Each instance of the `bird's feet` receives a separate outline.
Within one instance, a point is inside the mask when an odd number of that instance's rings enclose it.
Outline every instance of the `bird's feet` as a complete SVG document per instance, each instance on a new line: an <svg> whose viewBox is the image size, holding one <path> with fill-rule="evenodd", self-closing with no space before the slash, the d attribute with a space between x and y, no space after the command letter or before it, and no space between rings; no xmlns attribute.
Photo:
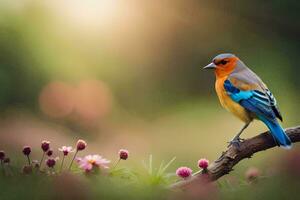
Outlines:
<svg viewBox="0 0 300 200"><path fill-rule="evenodd" d="M237 138L233 138L230 142L227 143L229 143L227 147L233 146L237 148L239 148L241 143L245 140L240 138L241 137L235 137Z"/></svg>

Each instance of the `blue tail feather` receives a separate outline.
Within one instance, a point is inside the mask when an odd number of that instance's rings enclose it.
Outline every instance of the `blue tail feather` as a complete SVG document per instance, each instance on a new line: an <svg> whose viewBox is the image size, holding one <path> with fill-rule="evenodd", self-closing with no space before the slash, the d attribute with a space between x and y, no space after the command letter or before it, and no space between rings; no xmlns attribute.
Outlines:
<svg viewBox="0 0 300 200"><path fill-rule="evenodd" d="M274 120L269 120L263 117L260 117L260 118L267 126L270 130L271 133L273 137L280 146L284 148L290 149L292 146L291 140L290 139L286 134L281 126L277 121L276 119Z"/></svg>
<svg viewBox="0 0 300 200"><path fill-rule="evenodd" d="M267 125L270 130L271 133L277 144L284 148L290 149L292 147L292 143L289 137L290 136L287 136L283 129L277 121L278 120L272 120L272 121L267 119L263 117L260 117L261 120Z"/></svg>

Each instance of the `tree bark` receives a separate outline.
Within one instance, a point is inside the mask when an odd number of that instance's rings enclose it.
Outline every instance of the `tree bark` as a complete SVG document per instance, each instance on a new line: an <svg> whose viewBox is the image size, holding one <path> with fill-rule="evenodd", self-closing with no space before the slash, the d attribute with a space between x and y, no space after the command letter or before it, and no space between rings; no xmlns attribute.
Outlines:
<svg viewBox="0 0 300 200"><path fill-rule="evenodd" d="M277 146L271 134L267 131L256 136L245 140L238 146L230 146L226 151L222 153L221 157L215 161L211 164L209 166L205 172L203 170L198 172L189 179L181 181L171 185L171 189L181 189L186 190L184 189L194 188L198 186L200 187L203 179L211 181L214 181L227 174L232 171L233 167L237 164L242 160L246 158L251 158L252 155L258 152L272 148ZM300 126L296 127L288 128L285 131L290 138L293 144L300 141Z"/></svg>

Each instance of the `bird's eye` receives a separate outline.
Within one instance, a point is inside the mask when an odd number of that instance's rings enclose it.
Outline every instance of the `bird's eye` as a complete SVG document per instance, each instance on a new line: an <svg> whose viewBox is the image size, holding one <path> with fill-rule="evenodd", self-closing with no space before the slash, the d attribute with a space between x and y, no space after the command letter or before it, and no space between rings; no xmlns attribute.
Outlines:
<svg viewBox="0 0 300 200"><path fill-rule="evenodd" d="M224 60L224 59L220 61L220 64L224 65L228 63L228 60Z"/></svg>

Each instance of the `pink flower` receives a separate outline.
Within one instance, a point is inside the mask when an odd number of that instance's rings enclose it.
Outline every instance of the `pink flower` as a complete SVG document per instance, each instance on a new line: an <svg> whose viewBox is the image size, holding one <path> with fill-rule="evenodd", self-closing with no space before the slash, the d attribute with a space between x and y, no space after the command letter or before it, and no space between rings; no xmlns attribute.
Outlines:
<svg viewBox="0 0 300 200"><path fill-rule="evenodd" d="M76 147L77 147L77 151L80 151L85 149L87 145L87 143L83 140L79 139L77 142Z"/></svg>
<svg viewBox="0 0 300 200"><path fill-rule="evenodd" d="M190 177L192 173L192 169L191 169L187 167L181 167L176 170L176 175L182 178L186 178Z"/></svg>
<svg viewBox="0 0 300 200"><path fill-rule="evenodd" d="M67 156L69 154L67 153L74 152L73 148L70 146L66 147L68 146L63 146L57 150L59 150L59 151L63 152L64 156Z"/></svg>
<svg viewBox="0 0 300 200"><path fill-rule="evenodd" d="M49 157L53 155L53 150L51 149L50 148L47 152L47 156L49 156Z"/></svg>
<svg viewBox="0 0 300 200"><path fill-rule="evenodd" d="M49 158L46 160L46 164L49 168L53 168L55 165L58 159L59 161L59 158L57 157L55 158Z"/></svg>
<svg viewBox="0 0 300 200"><path fill-rule="evenodd" d="M99 155L88 155L83 158L77 158L77 161L79 165L79 167L87 172L91 171L94 167L98 167L97 168L101 167L105 169L110 168L106 165L110 163L110 161L106 159Z"/></svg>
<svg viewBox="0 0 300 200"><path fill-rule="evenodd" d="M50 146L50 142L48 141L44 141L46 140L42 141L41 147L44 152L47 152L49 150Z"/></svg>
<svg viewBox="0 0 300 200"><path fill-rule="evenodd" d="M209 164L209 160L203 158L199 160L198 163L199 168L206 169L207 169L207 168Z"/></svg>
<svg viewBox="0 0 300 200"><path fill-rule="evenodd" d="M125 160L127 159L129 155L129 151L125 149L120 149L119 151L119 155L120 159Z"/></svg>
<svg viewBox="0 0 300 200"><path fill-rule="evenodd" d="M23 151L22 151L24 155L29 156L31 152L31 150L30 146L24 146L23 149Z"/></svg>

